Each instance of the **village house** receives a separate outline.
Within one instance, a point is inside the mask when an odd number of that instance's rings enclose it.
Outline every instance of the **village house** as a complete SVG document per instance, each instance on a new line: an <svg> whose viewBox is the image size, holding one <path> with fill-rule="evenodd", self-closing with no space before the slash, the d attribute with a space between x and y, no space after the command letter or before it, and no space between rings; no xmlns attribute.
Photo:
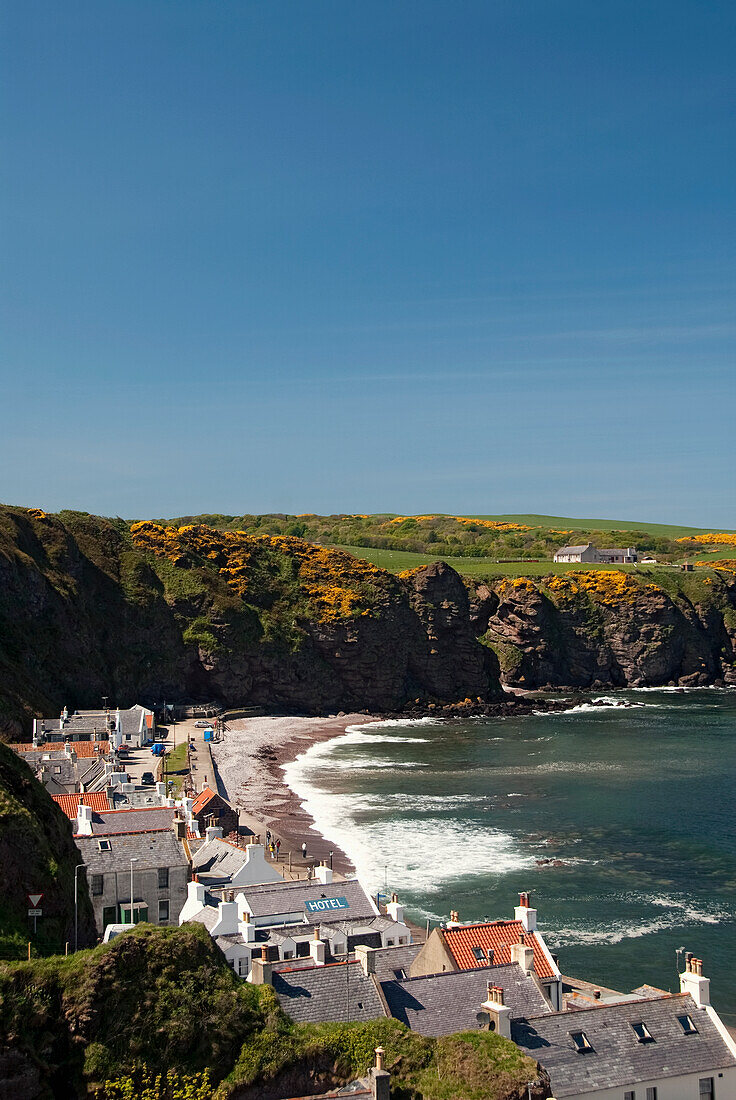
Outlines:
<svg viewBox="0 0 736 1100"><path fill-rule="evenodd" d="M531 958L531 968L540 983L543 993L554 1009L562 1008L562 978L557 964L537 926L537 910L531 906L529 893L523 892L515 912L515 920L500 920L489 922L460 924L457 912L451 913L451 920L443 927L435 928L410 967L410 977L476 968L482 966L507 964L522 956Z"/></svg>
<svg viewBox="0 0 736 1100"><path fill-rule="evenodd" d="M554 562L571 563L614 564L632 564L637 562L638 554L635 547L599 549L589 543L584 545L567 546L560 548L554 555Z"/></svg>
<svg viewBox="0 0 736 1100"><path fill-rule="evenodd" d="M82 797L78 805L74 840L84 863L98 931L103 935L108 925L137 923L142 920L162 924L176 923L186 899L189 863L184 847L187 832L186 823L179 811L169 806L132 810L100 810L88 805Z"/></svg>
<svg viewBox="0 0 736 1100"><path fill-rule="evenodd" d="M205 787L197 796L194 801L192 812L199 824L201 834L203 835L208 827L218 827L222 831L220 835L238 831L239 821L238 814L229 802L209 787Z"/></svg>
<svg viewBox="0 0 736 1100"><path fill-rule="evenodd" d="M324 865L316 867L314 879L285 882L266 860L262 846L253 844L242 849L214 837L194 855L195 867L204 851L209 871L198 872L188 887L188 897L180 917L180 923L193 920L204 924L238 974L246 978L251 972L253 959L265 956L267 962L277 962L313 958L315 951L325 963L343 957L361 946L404 945L411 943L411 933L403 918L403 908L394 896L384 916L356 878L334 881L331 869ZM268 874L274 877L251 884L244 879ZM224 869L233 880L224 886L221 882ZM214 863L210 864L213 853L217 853Z"/></svg>
<svg viewBox="0 0 736 1100"><path fill-rule="evenodd" d="M359 946L345 958L330 962L321 928L316 927L307 958L274 961L265 946L251 961L251 981L271 984L287 1014L299 1022L344 1022L393 1016L420 1034L437 1037L463 1030L489 1030L510 1039L549 1073L554 1097L574 1100L722 1100L736 1096L736 1044L710 1003L709 979L703 976L701 961L688 954L677 995L645 986L626 995L562 977L544 942L527 895L522 895L515 920L461 925L456 916L425 943L376 948Z"/></svg>
<svg viewBox="0 0 736 1100"><path fill-rule="evenodd" d="M137 704L127 709L104 709L75 711L71 714L66 706L58 717L33 719L33 746L56 742L109 741L114 750L121 747L140 748L145 742L155 738L156 727L154 711Z"/></svg>

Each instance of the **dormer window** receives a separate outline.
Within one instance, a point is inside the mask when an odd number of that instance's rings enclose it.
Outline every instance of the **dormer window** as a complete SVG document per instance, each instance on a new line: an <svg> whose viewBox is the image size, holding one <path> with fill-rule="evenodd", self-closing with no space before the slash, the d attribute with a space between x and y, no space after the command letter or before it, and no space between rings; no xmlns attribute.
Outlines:
<svg viewBox="0 0 736 1100"><path fill-rule="evenodd" d="M476 945L471 948L474 957L477 962L486 963L486 957L484 949L480 946Z"/></svg>
<svg viewBox="0 0 736 1100"><path fill-rule="evenodd" d="M110 840L104 839L100 839L98 842L98 851L111 851L111 844Z"/></svg>
<svg viewBox="0 0 736 1100"><path fill-rule="evenodd" d="M698 1034L698 1030L690 1016L686 1014L677 1017L679 1023L685 1035L691 1035Z"/></svg>
<svg viewBox="0 0 736 1100"><path fill-rule="evenodd" d="M592 1052L594 1048L593 1047L584 1031L570 1033L571 1040L577 1052L580 1053Z"/></svg>
<svg viewBox="0 0 736 1100"><path fill-rule="evenodd" d="M636 1036L638 1042L643 1044L655 1042L654 1038L647 1027L645 1023L640 1021L641 1022L632 1023L631 1026Z"/></svg>

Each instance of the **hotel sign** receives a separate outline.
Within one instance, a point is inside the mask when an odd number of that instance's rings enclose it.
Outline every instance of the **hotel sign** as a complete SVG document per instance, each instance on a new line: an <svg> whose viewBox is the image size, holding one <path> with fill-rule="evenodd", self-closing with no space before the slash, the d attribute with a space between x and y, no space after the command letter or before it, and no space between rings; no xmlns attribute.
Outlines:
<svg viewBox="0 0 736 1100"><path fill-rule="evenodd" d="M307 910L311 913L320 913L328 911L341 910L349 909L349 904L346 898L342 897L323 898L312 900L307 900L305 904Z"/></svg>

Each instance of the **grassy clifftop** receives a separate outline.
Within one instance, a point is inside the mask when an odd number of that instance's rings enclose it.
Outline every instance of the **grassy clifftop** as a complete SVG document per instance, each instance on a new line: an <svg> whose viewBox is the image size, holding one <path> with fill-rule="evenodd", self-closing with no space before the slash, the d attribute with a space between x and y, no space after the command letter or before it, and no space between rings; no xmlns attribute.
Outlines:
<svg viewBox="0 0 736 1100"><path fill-rule="evenodd" d="M29 729L32 712L54 713L64 706L95 706L105 694L124 706L138 700L217 699L228 705L250 702L314 712L339 709L395 709L416 697L450 702L492 694L499 688L494 666L469 629L465 591L454 572L431 567L423 578L402 579L348 553L314 545L294 535L221 531L198 523L175 527L144 522L132 524L74 512L47 515L38 510L0 507L0 731L12 738Z"/></svg>
<svg viewBox="0 0 736 1100"><path fill-rule="evenodd" d="M369 1070L376 1045L384 1046L397 1090L418 1100L516 1100L526 1096L526 1082L537 1077L536 1065L509 1042L489 1033L460 1035L438 1040L422 1039L394 1020L342 1025L296 1025L282 1012L271 987L249 985L235 976L202 926L167 929L141 925L107 945L75 956L0 966L0 1090L41 1098L93 1095L108 1100L142 1095L147 1086L151 1100L189 1096L201 1100L229 1100L305 1093L316 1083L341 1084Z"/></svg>

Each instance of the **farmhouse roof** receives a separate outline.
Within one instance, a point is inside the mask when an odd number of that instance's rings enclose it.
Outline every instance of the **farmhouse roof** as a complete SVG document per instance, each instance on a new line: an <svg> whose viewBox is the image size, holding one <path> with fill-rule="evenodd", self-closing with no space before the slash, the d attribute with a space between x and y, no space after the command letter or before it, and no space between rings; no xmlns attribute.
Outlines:
<svg viewBox="0 0 736 1100"><path fill-rule="evenodd" d="M582 545L566 546L561 548L556 551L557 554L570 554L581 553L588 549L593 548L591 543Z"/></svg>

